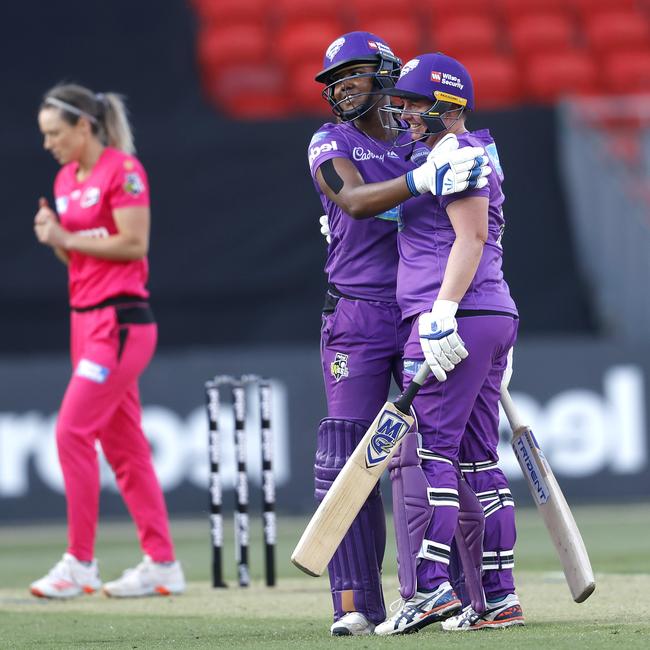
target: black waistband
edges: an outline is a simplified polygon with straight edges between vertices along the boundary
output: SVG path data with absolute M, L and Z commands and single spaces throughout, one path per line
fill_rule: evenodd
M 518 316 L 509 312 L 505 312 L 496 310 L 491 310 L 481 309 L 477 310 L 463 309 L 458 309 L 454 317 L 458 318 L 480 316 L 505 316 L 513 319 L 518 321 Z
M 71 310 L 75 312 L 86 312 L 100 309 L 111 306 L 119 307 L 122 306 L 129 307 L 135 305 L 145 307 L 149 306 L 147 299 L 142 297 L 129 295 L 119 295 L 107 299 L 99 303 L 93 305 L 82 307 L 76 307 L 72 306 Z

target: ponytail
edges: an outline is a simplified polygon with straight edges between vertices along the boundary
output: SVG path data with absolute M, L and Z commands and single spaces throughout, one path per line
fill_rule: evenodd
M 105 131 L 106 140 L 109 145 L 128 154 L 135 154 L 135 148 L 132 130 L 128 118 L 128 113 L 122 96 L 114 93 L 96 94 L 97 101 L 102 104 L 103 110 L 103 116 L 102 125 Z
M 74 84 L 59 84 L 45 94 L 40 108 L 56 108 L 60 110 L 62 119 L 75 126 L 81 116 L 87 119 L 91 126 L 92 132 L 105 145 L 111 146 L 128 154 L 135 154 L 135 149 L 133 135 L 123 97 L 115 93 L 96 94 L 87 88 Z

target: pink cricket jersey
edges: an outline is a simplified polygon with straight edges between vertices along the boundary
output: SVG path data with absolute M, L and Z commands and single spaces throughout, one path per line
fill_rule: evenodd
M 148 206 L 150 201 L 148 182 L 144 169 L 139 161 L 130 155 L 110 147 L 106 147 L 89 175 L 80 183 L 76 178 L 78 162 L 67 163 L 59 172 L 54 183 L 56 207 L 62 226 L 69 231 L 89 237 L 106 237 L 118 233 L 112 213 L 116 209 L 135 206 Z M 148 262 L 146 258 L 134 261 L 119 262 L 102 259 L 78 252 L 69 251 L 69 305 L 78 308 L 95 305 L 111 297 L 124 294 L 147 298 Z

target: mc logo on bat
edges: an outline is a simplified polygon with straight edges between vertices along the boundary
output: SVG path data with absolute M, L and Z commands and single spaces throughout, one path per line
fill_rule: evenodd
M 366 466 L 369 468 L 377 465 L 386 460 L 389 455 L 396 444 L 405 434 L 409 430 L 410 424 L 390 410 L 386 410 L 381 416 L 375 431 L 372 435 L 367 446 L 366 457 Z

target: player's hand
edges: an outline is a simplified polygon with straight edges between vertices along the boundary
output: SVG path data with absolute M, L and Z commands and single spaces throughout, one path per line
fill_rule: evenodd
M 461 338 L 457 332 L 457 323 L 455 317 L 458 306 L 456 302 L 444 300 L 436 300 L 433 305 L 432 310 L 423 314 L 419 318 L 419 333 L 420 343 L 426 360 L 438 381 L 445 381 L 449 372 L 464 359 L 469 355 Z
M 507 364 L 502 377 L 501 384 L 501 388 L 508 389 L 510 381 L 512 377 L 513 371 L 513 352 L 514 348 L 512 347 L 508 350 L 507 360 Z
M 329 226 L 328 215 L 324 214 L 319 218 L 319 222 L 321 225 L 320 231 L 323 236 L 328 244 L 332 243 L 331 242 L 331 232 Z
M 54 247 L 63 249 L 67 249 L 68 232 L 60 226 L 56 213 L 50 207 L 46 199 L 42 197 L 39 200 L 39 209 L 36 214 L 34 220 L 34 230 L 37 238 L 40 243 Z
M 413 185 L 417 192 L 422 193 L 429 191 L 433 194 L 439 196 L 453 194 L 470 189 L 480 189 L 487 184 L 487 177 L 492 171 L 488 164 L 489 159 L 483 147 L 467 146 L 460 148 L 457 137 L 453 134 L 449 133 L 440 140 L 428 155 L 427 160 L 423 165 L 409 173 L 412 177 Z

